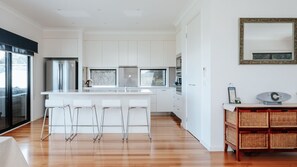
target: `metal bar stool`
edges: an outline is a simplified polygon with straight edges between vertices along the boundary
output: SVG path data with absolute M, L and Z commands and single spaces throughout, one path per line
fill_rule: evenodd
M 122 127 L 122 140 L 126 139 L 125 138 L 125 133 L 124 122 L 122 109 L 121 102 L 120 100 L 102 100 L 102 111 L 103 109 L 101 119 L 102 119 L 101 124 L 101 135 L 99 139 L 100 140 L 103 135 L 103 127 Z M 104 122 L 106 109 L 107 110 L 109 109 L 119 109 L 119 110 L 121 114 L 121 124 L 119 125 L 105 125 Z
M 92 127 L 93 129 L 93 141 L 95 142 L 99 136 L 100 132 L 99 126 L 98 117 L 95 104 L 93 105 L 91 100 L 73 100 L 74 114 L 75 116 L 75 110 L 76 112 L 76 124 L 74 125 L 72 125 L 76 127 L 76 129 L 74 135 L 72 136 L 70 140 L 72 141 L 77 135 L 78 130 L 78 126 L 85 127 Z M 79 118 L 79 111 L 83 109 L 87 109 L 91 110 L 92 114 L 92 125 L 80 125 L 78 124 Z M 95 131 L 94 128 L 97 127 L 97 131 L 98 131 L 97 135 L 95 135 Z M 95 114 L 96 123 L 94 126 L 94 116 Z
M 150 141 L 151 141 L 150 124 L 148 112 L 148 104 L 147 100 L 129 100 L 129 104 L 127 118 L 126 135 L 127 142 L 128 140 L 129 127 L 147 127 L 148 135 Z M 130 125 L 130 111 L 134 109 L 136 110 L 136 109 L 145 111 L 146 117 L 146 124 L 141 124 L 135 125 L 137 124 Z
M 42 129 L 40 138 L 42 142 L 45 138 L 46 138 L 52 134 L 52 127 L 55 126 L 64 126 L 64 130 L 65 140 L 68 141 L 73 134 L 72 121 L 71 110 L 70 105 L 66 104 L 66 106 L 63 101 L 59 100 L 47 100 L 49 99 L 45 100 L 45 109 L 46 107 L 44 114 Z M 53 125 L 52 123 L 53 113 L 54 109 L 62 109 L 64 113 L 64 125 Z M 70 121 L 71 121 L 71 125 L 67 125 L 66 122 L 66 108 L 68 108 Z M 47 113 L 50 111 L 50 123 L 49 125 L 45 125 Z M 49 127 L 50 129 L 48 135 L 44 136 L 43 135 L 45 126 Z M 71 133 L 69 137 L 66 136 L 67 133 L 66 126 L 71 126 Z

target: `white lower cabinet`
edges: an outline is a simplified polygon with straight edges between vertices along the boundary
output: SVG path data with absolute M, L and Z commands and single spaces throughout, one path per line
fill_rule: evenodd
M 173 113 L 178 117 L 181 119 L 182 119 L 182 114 L 184 110 L 183 107 L 184 109 L 184 101 L 182 95 L 174 94 L 173 99 Z
M 157 112 L 157 97 L 156 90 L 150 90 L 154 93 L 151 95 L 151 112 Z
M 157 112 L 172 112 L 173 110 L 173 97 L 172 99 L 173 93 L 173 89 L 168 88 L 166 89 L 158 89 L 156 90 L 157 100 Z

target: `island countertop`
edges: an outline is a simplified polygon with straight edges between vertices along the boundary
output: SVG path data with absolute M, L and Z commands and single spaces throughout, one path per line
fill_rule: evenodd
M 151 90 L 147 89 L 84 89 L 82 90 L 61 90 L 49 91 L 41 92 L 42 95 L 72 95 L 70 94 L 77 95 L 149 95 L 154 93 Z

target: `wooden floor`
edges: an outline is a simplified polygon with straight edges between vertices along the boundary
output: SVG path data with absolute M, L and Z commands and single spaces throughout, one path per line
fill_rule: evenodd
M 146 135 L 131 135 L 128 143 L 121 141 L 121 135 L 104 134 L 102 141 L 99 143 L 93 143 L 90 135 L 80 135 L 71 142 L 65 142 L 62 135 L 55 134 L 48 139 L 42 142 L 39 140 L 41 128 L 41 120 L 39 120 L 6 134 L 6 136 L 13 136 L 17 141 L 26 159 L 31 167 L 41 167 L 45 166 L 58 167 L 104 167 L 118 167 L 122 166 L 139 167 L 144 167 L 148 166 L 157 167 L 202 167 L 215 166 L 213 167 L 227 166 L 250 167 L 250 166 L 289 167 L 297 166 L 297 153 L 254 153 L 250 155 L 243 155 L 240 163 L 234 159 L 235 155 L 231 152 L 226 153 L 222 152 L 209 152 L 193 137 L 186 131 L 179 127 L 171 116 L 152 116 L 152 135 L 153 139 L 150 143 Z

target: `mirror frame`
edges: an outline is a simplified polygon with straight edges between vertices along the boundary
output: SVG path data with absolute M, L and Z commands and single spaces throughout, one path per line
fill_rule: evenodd
M 293 18 L 240 18 L 240 62 L 238 63 L 243 64 L 297 64 L 297 19 Z M 247 23 L 293 23 L 294 27 L 294 42 L 294 52 L 293 56 L 294 60 L 244 60 L 244 24 Z

